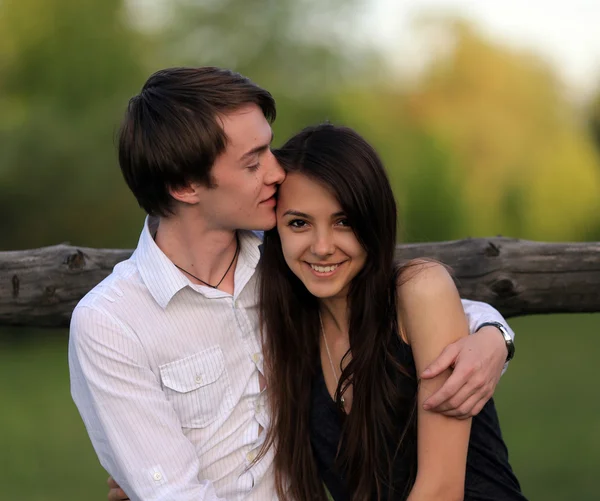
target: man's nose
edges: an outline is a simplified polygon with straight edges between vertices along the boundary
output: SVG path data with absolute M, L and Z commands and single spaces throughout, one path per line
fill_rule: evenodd
M 270 150 L 267 153 L 267 159 L 268 171 L 265 177 L 265 184 L 280 184 L 284 181 L 286 174 L 284 170 Z

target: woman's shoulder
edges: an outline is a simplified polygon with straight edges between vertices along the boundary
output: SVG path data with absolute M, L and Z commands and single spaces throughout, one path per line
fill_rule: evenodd
M 397 288 L 397 313 L 400 329 L 400 335 L 403 341 L 413 346 L 417 338 L 428 338 L 435 334 L 435 339 L 440 342 L 445 341 L 439 335 L 439 322 L 444 321 L 465 320 L 464 313 L 457 289 L 449 269 L 441 263 L 433 260 L 419 259 L 405 263 L 398 271 Z
M 447 291 L 455 291 L 456 287 L 449 267 L 438 261 L 425 258 L 419 258 L 411 260 L 399 265 L 397 273 L 397 288 L 398 296 L 401 300 L 407 296 L 414 297 L 415 294 L 418 297 L 431 297 Z

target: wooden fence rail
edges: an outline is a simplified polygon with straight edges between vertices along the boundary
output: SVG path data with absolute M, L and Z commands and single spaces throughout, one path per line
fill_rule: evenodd
M 422 244 L 406 244 L 397 246 L 397 256 L 402 259 L 417 257 L 432 257 L 452 266 L 462 296 L 487 302 L 495 306 L 507 317 L 531 314 L 571 312 L 600 312 L 600 242 L 588 243 L 546 243 L 497 237 Z M 0 325 L 48 327 L 64 327 L 68 325 L 73 308 L 85 293 L 110 273 L 115 264 L 130 257 L 132 250 L 100 249 L 77 247 L 63 244 L 39 249 L 0 252 Z

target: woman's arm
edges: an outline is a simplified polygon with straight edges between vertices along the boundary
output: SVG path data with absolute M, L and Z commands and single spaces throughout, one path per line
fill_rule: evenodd
M 498 327 L 488 325 L 481 328 L 482 324 L 492 322 L 500 323 L 513 340 L 514 333 L 506 321 L 498 311 L 488 304 L 463 299 L 462 303 L 469 325 L 471 335 L 447 346 L 431 365 L 420 375 L 424 380 L 434 377 L 449 367 L 453 367 L 452 375 L 440 389 L 425 402 L 429 409 L 453 417 L 466 418 L 476 416 L 493 394 L 502 374 L 506 370 L 507 364 L 508 346 Z
M 444 267 L 438 263 L 424 262 L 410 267 L 404 271 L 398 290 L 399 316 L 404 335 L 411 346 L 418 374 L 433 361 L 448 344 L 468 335 L 468 326 L 458 292 L 451 277 Z M 432 394 L 441 387 L 451 373 L 447 370 L 433 379 L 421 380 L 418 393 L 417 440 L 418 469 L 416 481 L 408 501 L 456 501 L 463 500 L 467 453 L 471 420 L 460 420 L 423 409 L 423 402 Z

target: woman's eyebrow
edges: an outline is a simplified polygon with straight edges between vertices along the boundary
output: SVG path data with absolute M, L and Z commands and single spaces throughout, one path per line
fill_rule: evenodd
M 297 211 L 291 210 L 287 210 L 283 215 L 283 216 L 287 216 L 288 215 L 309 219 L 312 217 L 307 214 Z
M 301 217 L 307 219 L 311 219 L 311 216 L 305 213 L 298 211 L 292 210 L 288 210 L 282 215 L 284 216 L 288 216 L 288 215 L 292 216 Z M 332 220 L 334 218 L 341 217 L 346 215 L 344 211 L 339 211 L 337 212 L 332 214 L 331 216 Z

